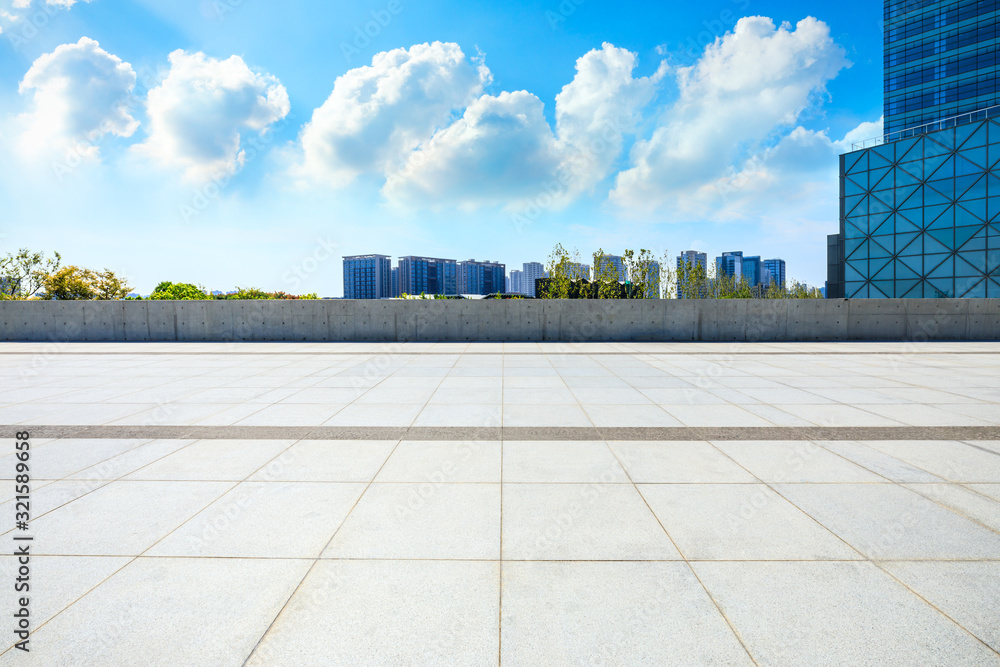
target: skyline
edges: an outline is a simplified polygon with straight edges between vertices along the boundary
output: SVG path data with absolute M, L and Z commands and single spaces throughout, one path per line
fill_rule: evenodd
M 848 3 L 839 7 L 790 3 L 708 2 L 696 7 L 637 9 L 639 3 L 522 2 L 500 8 L 478 3 L 435 2 L 416 10 L 404 2 L 342 4 L 299 3 L 283 10 L 247 2 L 180 2 L 165 9 L 152 2 L 96 0 L 55 7 L 36 0 L 25 10 L 7 2 L 0 37 L 0 158 L 15 168 L 0 187 L 7 206 L 0 242 L 6 252 L 21 246 L 63 254 L 64 263 L 118 270 L 142 293 L 162 280 L 202 283 L 211 290 L 242 285 L 332 295 L 342 294 L 340 256 L 370 253 L 488 258 L 512 266 L 546 259 L 555 242 L 582 252 L 648 246 L 657 256 L 694 248 L 715 256 L 734 248 L 753 247 L 787 260 L 790 278 L 823 285 L 827 234 L 838 227 L 837 155 L 855 141 L 881 133 L 881 9 L 877 3 Z M 78 167 L 65 160 L 65 145 L 96 119 L 86 109 L 106 108 L 106 135 L 84 147 Z M 372 85 L 404 82 L 399 99 L 384 96 L 366 107 L 357 101 Z M 216 187 L 205 175 L 234 164 L 239 172 Z M 48 19 L 29 40 L 23 28 L 42 12 Z M 293 286 L 287 276 L 315 263 L 317 268 Z M 81 71 L 101 82 L 99 87 L 78 85 Z M 354 38 L 368 26 L 370 43 Z

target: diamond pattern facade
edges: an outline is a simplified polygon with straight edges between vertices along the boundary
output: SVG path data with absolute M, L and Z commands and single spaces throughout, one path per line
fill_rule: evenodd
M 1000 297 L 1000 122 L 986 120 L 858 151 L 841 156 L 841 233 L 845 255 L 844 294 L 847 298 L 893 298 Z

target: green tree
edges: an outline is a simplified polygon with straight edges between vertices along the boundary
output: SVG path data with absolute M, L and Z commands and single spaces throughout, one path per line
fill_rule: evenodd
M 573 276 L 576 270 L 570 254 L 562 245 L 557 243 L 549 257 L 547 268 L 549 276 L 544 293 L 539 296 L 543 298 L 562 299 L 569 299 Z
M 620 291 L 620 278 L 616 265 L 611 261 L 610 256 L 604 253 L 603 249 L 599 249 L 593 256 L 594 264 L 594 275 L 592 287 L 593 295 L 599 299 L 613 299 L 618 298 Z
M 132 290 L 132 287 L 127 283 L 126 279 L 118 277 L 113 271 L 106 269 L 95 274 L 94 288 L 95 294 L 94 298 L 98 300 L 120 300 L 125 299 Z
M 67 266 L 47 276 L 43 281 L 44 299 L 65 300 L 93 300 L 97 294 L 97 274 L 90 270 L 72 266 Z
M 623 253 L 623 262 L 626 268 L 627 279 L 631 284 L 632 288 L 629 298 L 656 299 L 660 298 L 663 269 L 661 264 L 659 271 L 655 267 L 657 263 L 651 251 L 647 249 L 642 249 L 637 253 L 629 249 Z
M 212 297 L 206 293 L 204 288 L 191 284 L 164 282 L 161 282 L 150 296 L 150 300 L 210 300 Z
M 36 295 L 42 288 L 47 277 L 58 270 L 61 260 L 61 255 L 57 251 L 52 258 L 46 258 L 44 253 L 34 252 L 22 247 L 17 253 L 12 253 L 0 258 L 0 298 L 11 299 L 25 299 Z

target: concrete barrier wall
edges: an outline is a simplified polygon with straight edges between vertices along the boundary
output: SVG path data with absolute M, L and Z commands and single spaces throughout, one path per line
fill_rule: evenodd
M 1000 340 L 1000 299 L 946 300 L 885 300 L 590 300 L 286 301 L 0 302 L 0 341 L 126 342 L 325 341 L 403 342 L 408 341 L 562 341 L 581 342 L 648 341 L 791 341 Z

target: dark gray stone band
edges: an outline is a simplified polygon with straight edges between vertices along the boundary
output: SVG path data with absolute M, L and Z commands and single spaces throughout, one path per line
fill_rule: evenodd
M 921 441 L 947 440 L 986 441 L 1000 440 L 1000 426 L 936 427 L 691 427 L 669 428 L 591 427 L 565 428 L 537 427 L 407 427 L 185 426 L 139 425 L 105 426 L 0 425 L 0 431 L 12 438 L 17 431 L 28 431 L 32 438 L 91 439 L 200 439 L 267 440 L 392 440 L 437 441 L 705 441 Z

